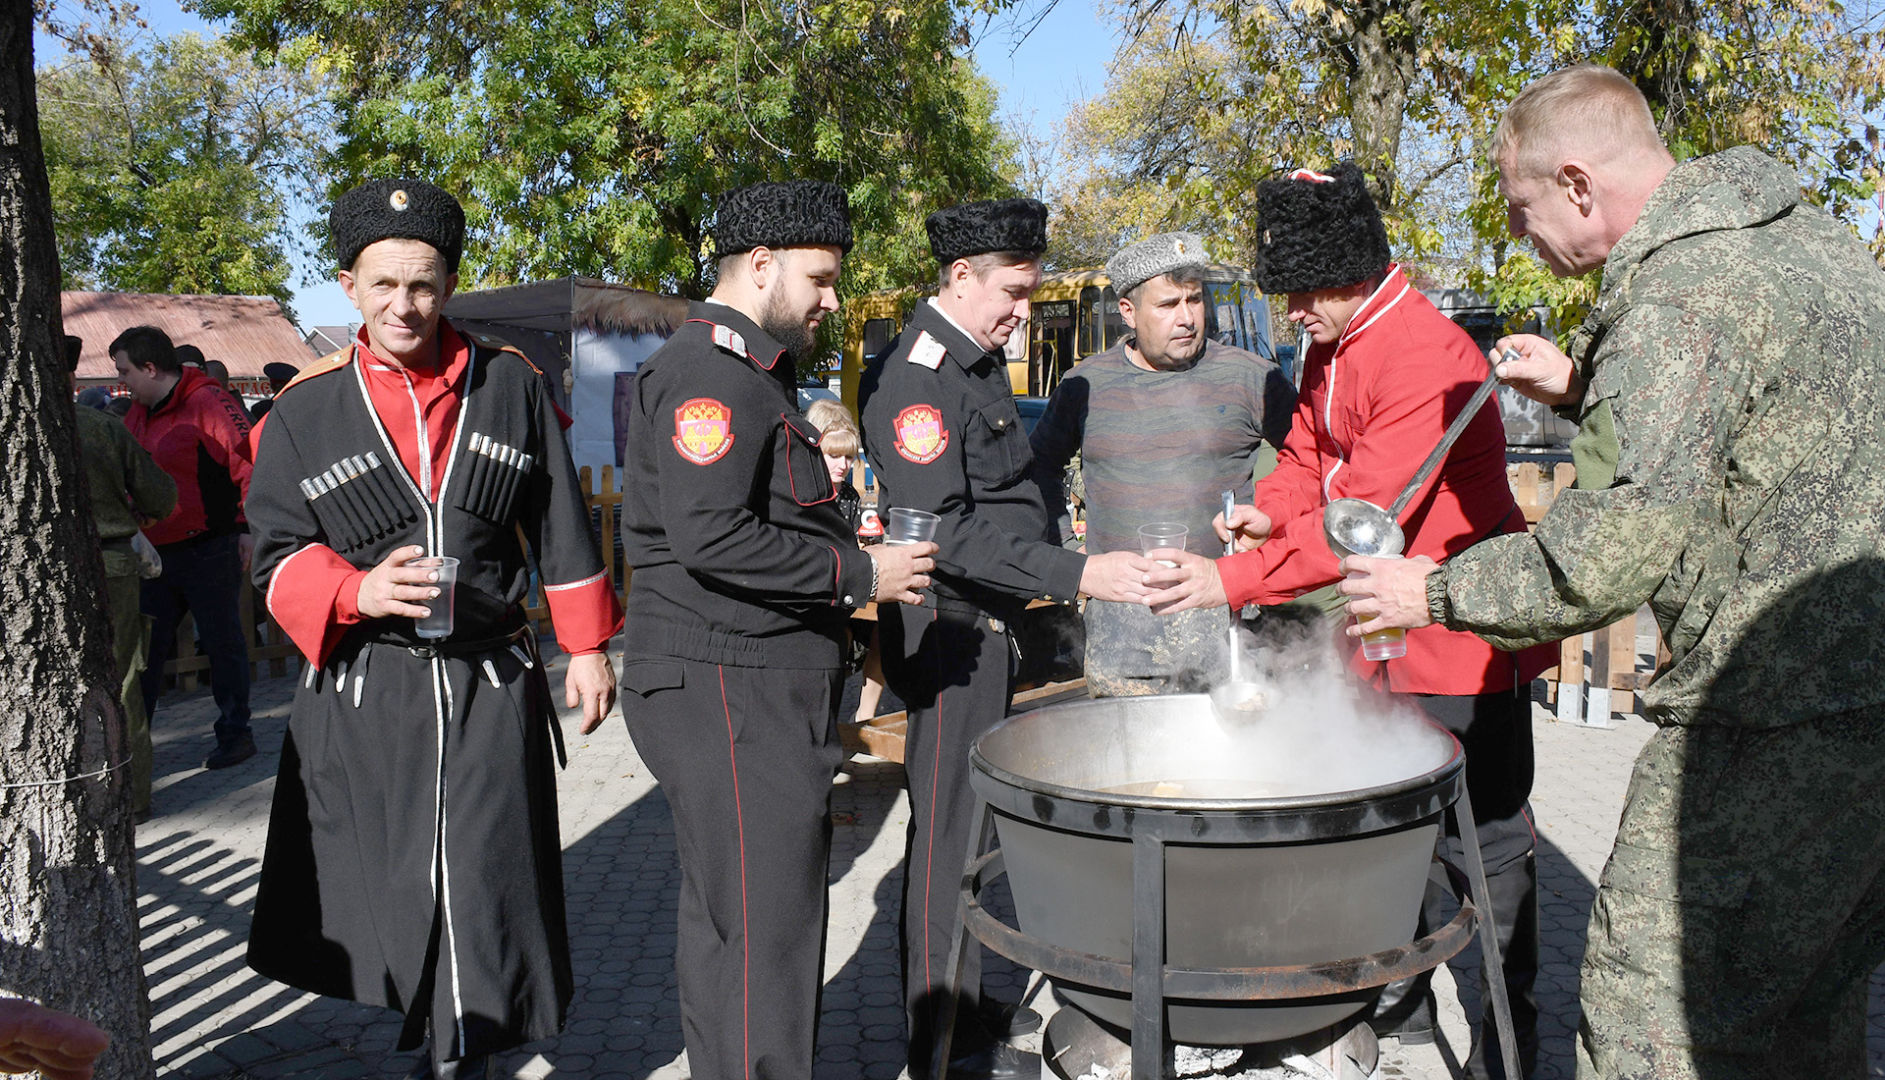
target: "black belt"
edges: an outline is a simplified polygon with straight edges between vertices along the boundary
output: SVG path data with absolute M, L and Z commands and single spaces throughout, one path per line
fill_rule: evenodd
M 361 649 L 376 644 L 403 649 L 415 657 L 428 660 L 436 658 L 464 658 L 506 649 L 519 650 L 519 658 L 525 661 L 526 666 L 542 673 L 544 664 L 529 623 L 520 623 L 515 629 L 503 634 L 475 639 L 444 639 L 434 642 L 415 642 L 410 636 L 381 634 L 370 637 L 361 643 Z M 540 704 L 552 741 L 558 767 L 567 767 L 567 752 L 554 701 L 545 693 Z M 548 684 L 539 681 L 535 685 L 540 689 Z
M 412 636 L 383 633 L 367 637 L 361 644 L 378 644 L 402 648 L 419 658 L 474 656 L 503 649 L 520 642 L 529 634 L 529 624 L 520 624 L 512 630 L 498 635 L 474 639 L 449 638 L 434 640 L 416 639 Z

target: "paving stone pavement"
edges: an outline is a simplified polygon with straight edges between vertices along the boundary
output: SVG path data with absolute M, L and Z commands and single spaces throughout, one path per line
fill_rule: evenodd
M 153 725 L 156 748 L 153 818 L 137 830 L 141 921 L 159 1075 L 184 1080 L 397 1078 L 406 1075 L 418 1055 L 393 1051 L 399 1025 L 393 1013 L 295 991 L 249 972 L 242 960 L 279 752 L 295 679 L 277 677 L 254 686 L 255 732 L 262 754 L 230 770 L 203 771 L 215 709 L 205 690 L 164 700 Z M 503 1056 L 497 1074 L 508 1077 L 678 1080 L 687 1077 L 673 971 L 678 873 L 667 805 L 616 717 L 587 738 L 566 720 L 571 762 L 558 781 L 576 995 L 564 1035 Z M 907 810 L 899 765 L 857 758 L 834 789 L 831 903 L 817 1080 L 896 1080 L 904 1059 L 895 920 Z M 1609 730 L 1554 723 L 1540 705 L 1535 713 L 1538 777 L 1533 801 L 1539 834 L 1543 968 L 1538 989 L 1543 1047 L 1538 1080 L 1568 1080 L 1584 923 L 1614 830 L 1632 758 L 1652 728 L 1636 716 L 1620 716 Z M 1431 1048 L 1384 1044 L 1383 1080 L 1436 1080 L 1456 1074 L 1469 1043 L 1453 979 L 1444 968 L 1437 977 L 1444 1038 Z M 1051 1015 L 1053 994 L 1029 973 L 995 960 L 986 979 L 996 997 L 1027 1000 Z M 1874 976 L 1868 1075 L 1885 1078 L 1885 982 Z M 1460 957 L 1461 983 L 1472 986 L 1473 951 Z M 553 685 L 560 686 L 562 662 L 552 664 Z

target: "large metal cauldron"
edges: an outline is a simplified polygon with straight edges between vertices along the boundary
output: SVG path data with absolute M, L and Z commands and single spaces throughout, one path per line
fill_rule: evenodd
M 1241 731 L 1226 731 L 1203 694 L 1074 702 L 1017 715 L 981 737 L 972 748 L 972 784 L 992 810 L 1021 933 L 1060 948 L 1129 963 L 1133 938 L 1133 842 L 1135 818 L 1142 830 L 1157 816 L 1163 835 L 1183 837 L 1165 845 L 1165 963 L 1174 968 L 1269 968 L 1366 957 L 1413 941 L 1440 817 L 1459 796 L 1465 762 L 1457 740 L 1435 724 L 1407 718 L 1382 728 L 1383 738 L 1317 739 L 1314 717 L 1264 719 Z M 1351 993 L 1286 1002 L 1168 1002 L 1168 1035 L 1189 1045 L 1238 1045 L 1288 1039 L 1337 1023 L 1361 1009 L 1373 991 L 1361 988 Z M 1120 1027 L 1131 1027 L 1131 1001 L 1121 994 L 1062 984 L 1059 990 L 1088 1013 Z

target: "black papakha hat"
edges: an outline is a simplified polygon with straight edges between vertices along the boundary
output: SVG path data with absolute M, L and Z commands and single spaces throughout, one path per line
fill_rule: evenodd
M 1257 188 L 1259 244 L 1257 250 L 1256 279 L 1263 292 L 1272 294 L 1302 292 L 1353 285 L 1383 274 L 1391 260 L 1384 224 L 1366 186 L 1363 171 L 1352 162 L 1344 162 L 1327 174 L 1299 168 L 1282 179 L 1262 181 Z
M 838 246 L 845 254 L 854 246 L 847 194 L 839 185 L 821 181 L 760 182 L 723 193 L 719 199 L 713 231 L 717 257 L 724 257 L 763 247 Z
M 461 204 L 453 196 L 432 184 L 412 178 L 370 180 L 344 193 L 335 202 L 330 214 L 330 228 L 341 268 L 351 269 L 361 252 L 370 245 L 383 239 L 410 239 L 427 243 L 440 253 L 452 274 L 457 272 L 463 248 L 465 219 Z
M 1040 202 L 1029 197 L 967 203 L 939 210 L 929 215 L 925 223 L 932 252 L 940 264 L 946 266 L 961 258 L 993 252 L 1022 252 L 1038 257 L 1047 247 L 1046 223 L 1048 209 Z

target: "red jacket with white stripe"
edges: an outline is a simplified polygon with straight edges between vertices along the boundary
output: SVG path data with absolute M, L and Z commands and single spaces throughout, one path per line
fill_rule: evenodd
M 1467 334 L 1435 309 L 1394 265 L 1379 288 L 1366 300 L 1336 344 L 1312 344 L 1307 353 L 1295 417 L 1276 470 L 1257 484 L 1254 504 L 1276 523 L 1272 537 L 1259 548 L 1218 561 L 1230 605 L 1281 603 L 1341 580 L 1340 566 L 1323 533 L 1324 507 L 1334 499 L 1353 496 L 1386 508 L 1392 503 L 1488 373 L 1487 361 Z M 1439 562 L 1485 538 L 1526 528 L 1506 477 L 1503 425 L 1494 401 L 1474 417 L 1442 463 L 1400 515 L 1408 556 L 1423 555 Z M 1465 695 L 1504 689 L 1536 677 L 1553 659 L 1549 647 L 1503 653 L 1472 634 L 1431 626 L 1408 633 L 1406 657 L 1389 661 L 1365 662 L 1354 639 L 1353 668 L 1390 692 Z

